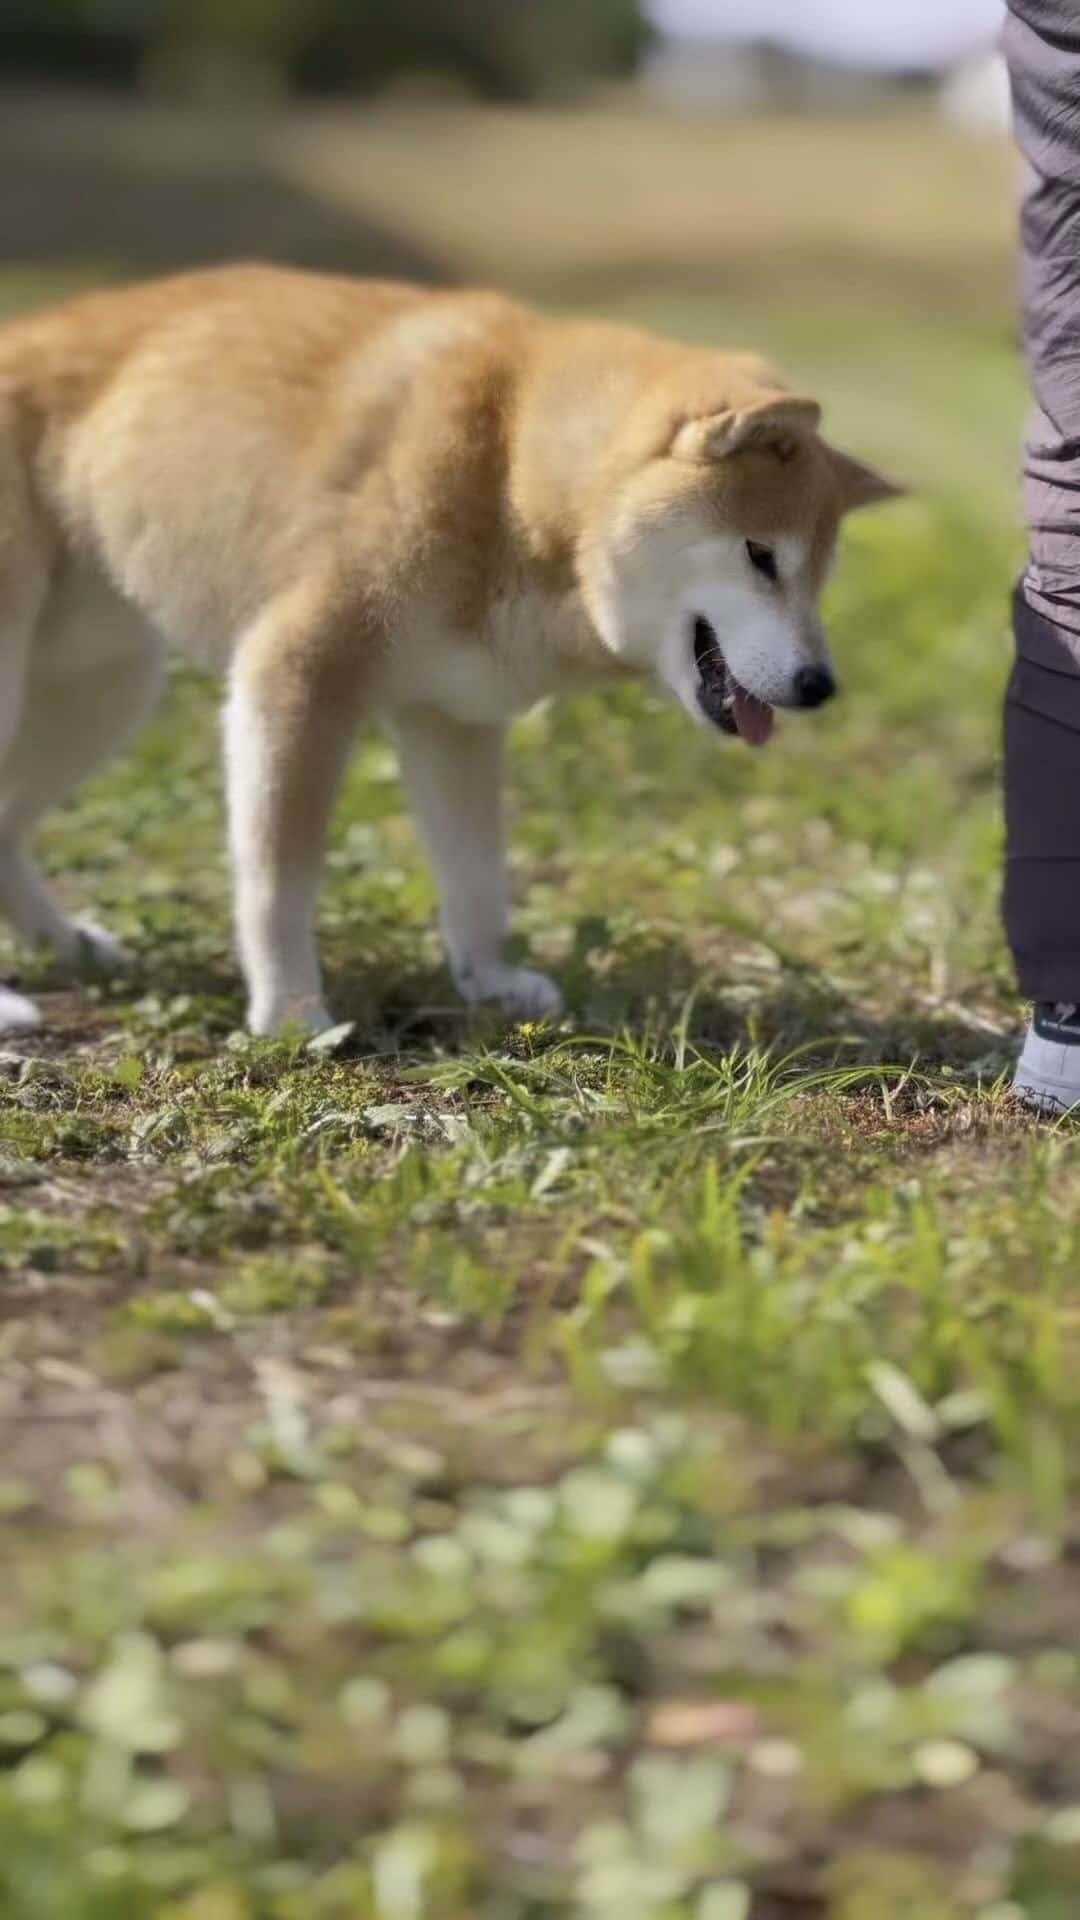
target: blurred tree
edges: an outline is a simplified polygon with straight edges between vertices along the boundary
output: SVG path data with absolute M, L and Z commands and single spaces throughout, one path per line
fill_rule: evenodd
M 261 70 L 299 88 L 335 92 L 372 90 L 410 73 L 450 75 L 489 98 L 522 99 L 569 92 L 596 79 L 633 73 L 651 36 L 639 0 L 4 0 L 0 14 L 0 68 L 133 84 L 148 69 L 197 77 L 199 70 Z

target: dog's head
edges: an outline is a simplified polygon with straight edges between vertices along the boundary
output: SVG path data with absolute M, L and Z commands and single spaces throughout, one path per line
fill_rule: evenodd
M 841 520 L 847 512 L 894 497 L 899 489 L 820 438 L 817 402 L 784 390 L 769 368 L 752 359 L 718 358 L 711 382 L 672 378 L 651 393 L 621 439 L 599 508 L 594 513 L 582 558 L 584 591 L 591 616 L 606 645 L 627 664 L 652 672 L 697 720 L 760 746 L 771 734 L 774 708 L 817 708 L 837 690 L 820 615 L 820 597 L 832 565 Z

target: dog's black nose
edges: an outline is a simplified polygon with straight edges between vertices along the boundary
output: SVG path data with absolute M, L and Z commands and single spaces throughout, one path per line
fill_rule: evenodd
M 795 677 L 795 689 L 798 705 L 802 708 L 816 708 L 828 701 L 836 693 L 836 682 L 831 672 L 823 666 L 808 666 L 799 670 Z

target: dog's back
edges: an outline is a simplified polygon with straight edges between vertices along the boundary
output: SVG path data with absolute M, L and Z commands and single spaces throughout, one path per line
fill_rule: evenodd
M 42 553 L 54 579 L 69 558 L 99 570 L 174 641 L 202 655 L 219 652 L 222 632 L 232 633 L 268 589 L 267 556 L 279 550 L 278 525 L 295 503 L 298 451 L 317 442 L 320 418 L 340 364 L 390 319 L 424 297 L 412 288 L 241 266 L 89 295 L 0 331 L 1 538 L 5 561 L 0 592 L 13 593 L 21 553 Z M 214 553 L 227 555 L 227 566 L 214 568 Z

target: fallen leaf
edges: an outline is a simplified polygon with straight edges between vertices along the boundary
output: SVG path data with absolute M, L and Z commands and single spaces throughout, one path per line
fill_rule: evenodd
M 727 1700 L 671 1700 L 660 1704 L 653 1709 L 646 1726 L 646 1738 L 651 1744 L 679 1748 L 754 1738 L 761 1730 L 760 1718 L 753 1706 L 741 1701 Z

